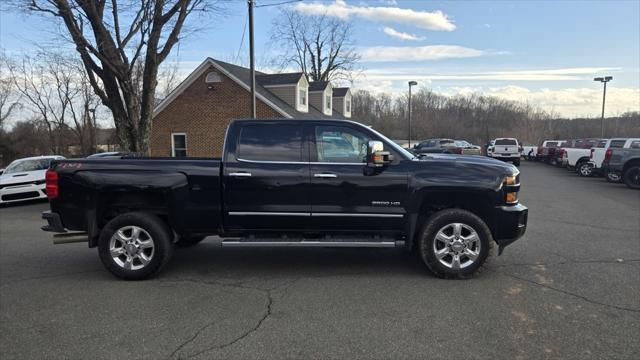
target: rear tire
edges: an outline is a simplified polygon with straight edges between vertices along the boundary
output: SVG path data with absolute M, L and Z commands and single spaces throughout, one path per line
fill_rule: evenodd
M 592 165 L 587 162 L 581 162 L 576 166 L 576 170 L 579 176 L 584 177 L 591 177 L 593 174 L 593 169 Z
M 514 160 L 513 163 L 516 167 L 519 167 L 520 165 L 520 159 L 516 159 L 518 160 Z
M 419 238 L 418 243 L 419 254 L 423 262 L 432 273 L 441 278 L 454 279 L 465 279 L 470 278 L 481 268 L 492 251 L 494 241 L 489 229 L 482 219 L 470 212 L 460 209 L 447 209 L 434 214 L 427 219 Z
M 640 164 L 636 165 L 634 164 L 629 167 L 624 171 L 623 176 L 623 180 L 626 185 L 630 188 L 635 189 L 640 189 Z
M 120 215 L 110 221 L 101 232 L 98 243 L 99 256 L 105 268 L 115 276 L 127 280 L 143 280 L 157 273 L 163 266 L 167 264 L 173 252 L 170 229 L 161 219 L 152 214 L 141 212 L 132 212 Z

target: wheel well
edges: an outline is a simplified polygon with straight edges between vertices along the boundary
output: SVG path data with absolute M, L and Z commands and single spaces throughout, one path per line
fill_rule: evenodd
M 587 162 L 591 159 L 588 157 L 582 157 L 578 159 L 576 163 L 576 166 L 584 162 Z
M 493 204 L 493 202 L 487 194 L 463 192 L 447 192 L 429 193 L 424 196 L 421 204 L 415 230 L 411 242 L 411 247 L 413 247 L 420 233 L 425 221 L 432 215 L 442 210 L 458 208 L 468 211 L 480 217 L 487 225 L 491 230 L 491 212 L 486 204 Z
M 633 159 L 626 162 L 623 167 L 623 173 L 629 168 L 633 166 L 640 166 L 640 159 Z
M 109 192 L 102 194 L 99 209 L 97 216 L 97 222 L 100 229 L 112 219 L 121 214 L 136 211 L 141 211 L 154 214 L 161 218 L 166 223 L 168 219 L 166 198 L 164 194 L 156 192 L 129 192 L 125 193 Z

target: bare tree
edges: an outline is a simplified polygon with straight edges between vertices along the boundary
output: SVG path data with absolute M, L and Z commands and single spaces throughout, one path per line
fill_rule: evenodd
M 21 105 L 16 97 L 15 85 L 9 70 L 9 63 L 4 51 L 0 51 L 0 131 L 2 131 L 7 120 L 12 114 Z
M 135 152 L 147 152 L 149 133 L 154 105 L 159 65 L 165 60 L 179 40 L 186 21 L 191 13 L 209 10 L 214 2 L 205 0 L 21 0 L 22 6 L 28 10 L 52 16 L 63 24 L 69 39 L 75 47 L 82 61 L 83 66 L 93 90 L 97 94 L 101 101 L 112 113 L 120 145 L 123 149 Z
M 314 81 L 348 80 L 355 69 L 356 63 L 360 58 L 353 45 L 352 37 L 353 33 L 351 23 L 337 18 L 324 15 L 305 16 L 290 8 L 282 9 L 281 15 L 274 20 L 271 32 L 271 40 L 280 45 L 284 50 L 284 56 L 279 55 L 277 61 L 279 66 L 284 67 L 294 65 Z
M 25 55 L 20 59 L 9 62 L 9 67 L 14 86 L 20 95 L 25 105 L 46 128 L 49 139 L 50 151 L 54 153 L 65 154 L 69 144 L 67 132 L 73 134 L 80 149 L 80 153 L 85 155 L 95 149 L 95 117 L 91 117 L 99 102 L 98 98 L 93 92 L 88 78 L 82 69 L 82 65 L 77 58 L 43 50 L 33 56 Z

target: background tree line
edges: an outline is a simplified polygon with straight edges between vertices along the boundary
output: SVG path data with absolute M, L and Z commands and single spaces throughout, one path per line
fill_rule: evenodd
M 536 144 L 545 139 L 562 139 L 592 137 L 597 139 L 601 135 L 600 118 L 580 118 L 568 119 L 530 105 L 477 94 L 462 96 L 446 96 L 435 93 L 427 89 L 422 89 L 412 94 L 412 140 L 420 140 L 428 138 L 444 138 L 465 139 L 475 144 L 484 144 L 495 137 L 515 137 L 525 144 Z M 388 94 L 374 94 L 365 90 L 360 90 L 353 93 L 353 118 L 375 128 L 391 138 L 406 140 L 408 136 L 408 97 L 404 96 L 394 98 Z M 605 118 L 605 137 L 640 137 L 640 111 L 623 113 L 619 116 Z

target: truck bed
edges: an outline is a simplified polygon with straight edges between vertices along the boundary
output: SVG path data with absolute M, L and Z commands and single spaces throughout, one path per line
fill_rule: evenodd
M 100 208 L 114 208 L 100 205 L 107 203 L 114 204 L 123 211 L 137 203 L 150 204 L 148 210 L 153 212 L 157 209 L 160 215 L 172 220 L 171 226 L 180 229 L 188 228 L 195 232 L 214 232 L 220 227 L 221 199 L 221 158 L 123 158 L 119 159 L 83 159 L 54 161 L 51 168 L 59 175 L 59 197 L 51 200 L 51 211 L 60 214 L 64 221 L 63 226 L 70 230 L 90 231 L 94 226 L 99 227 L 103 224 L 92 224 L 90 219 L 110 217 L 110 214 L 95 214 Z M 172 213 L 163 214 L 168 208 Z

